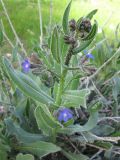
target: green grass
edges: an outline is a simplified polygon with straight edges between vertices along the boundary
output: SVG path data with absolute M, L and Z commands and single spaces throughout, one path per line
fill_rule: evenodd
M 32 47 L 32 42 L 35 40 L 39 40 L 40 31 L 39 26 L 39 18 L 38 11 L 37 0 L 4 0 L 7 9 L 12 22 L 20 38 L 24 44 L 27 49 L 31 49 Z M 111 14 L 113 11 L 113 13 L 109 21 L 105 27 L 104 27 L 107 34 L 108 38 L 112 40 L 114 36 L 115 27 L 119 22 L 120 9 L 119 11 L 120 5 L 119 0 L 90 0 L 73 0 L 70 17 L 75 19 L 77 20 L 80 16 L 84 15 L 93 9 L 98 8 L 98 12 L 95 18 L 99 22 L 99 26 L 102 27 L 108 18 Z M 61 21 L 64 10 L 69 1 L 70 0 L 53 0 L 53 8 L 52 23 L 60 23 Z M 41 0 L 42 4 L 42 11 L 44 31 L 45 31 L 45 27 L 49 25 L 50 11 L 50 0 Z M 3 20 L 5 28 L 6 31 L 9 38 L 13 41 L 14 37 L 3 11 L 1 5 L 0 6 L 0 15 Z

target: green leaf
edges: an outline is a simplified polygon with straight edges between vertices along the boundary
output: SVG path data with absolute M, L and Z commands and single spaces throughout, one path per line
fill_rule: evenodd
M 15 146 L 16 149 L 21 151 L 30 153 L 39 157 L 40 157 L 40 158 L 45 156 L 51 153 L 53 153 L 57 152 L 61 150 L 61 148 L 52 143 L 45 142 L 39 141 L 37 142 L 26 144 L 22 144 L 19 146 Z
M 89 160 L 89 157 L 84 155 L 80 153 L 81 154 L 70 153 L 72 152 L 67 152 L 63 150 L 62 151 L 62 152 L 64 155 L 65 156 L 70 160 Z
M 89 39 L 91 40 L 81 41 L 80 45 L 76 48 L 73 49 L 73 53 L 74 55 L 80 52 L 89 46 L 93 40 L 94 39 Z
M 69 34 L 69 28 L 68 24 L 69 14 L 71 6 L 72 0 L 71 0 L 66 9 L 65 10 L 63 17 L 62 26 L 63 24 L 63 30 L 65 34 Z
M 83 18 L 84 17 L 80 17 L 78 20 L 76 25 L 78 30 L 79 30 L 81 22 L 82 22 Z
M 98 25 L 96 20 L 94 24 L 95 25 L 93 25 L 91 30 L 89 34 L 84 38 L 82 40 L 84 41 L 94 39 L 95 36 L 97 32 L 98 28 Z
M 2 143 L 0 139 L 0 151 L 2 151 L 7 152 L 5 151 L 10 152 L 11 148 L 10 150 L 10 146 L 7 145 Z
M 63 106 L 72 107 L 70 106 L 75 107 L 79 107 L 80 105 L 86 108 L 86 97 L 89 95 L 90 91 L 89 89 L 84 89 L 80 90 L 69 90 L 64 93 L 63 96 L 62 100 Z
M 98 10 L 96 9 L 92 11 L 86 16 L 86 18 L 92 19 L 94 15 L 95 15 Z
M 21 153 L 17 155 L 16 160 L 34 160 L 34 157 L 32 155 L 28 154 L 23 155 L 22 153 Z
M 53 103 L 53 99 L 46 94 L 46 93 L 42 91 L 39 87 L 31 78 L 24 74 L 20 72 L 16 72 L 13 68 L 11 64 L 8 59 L 4 58 L 3 59 L 3 63 L 9 76 L 14 83 L 18 86 L 20 90 L 24 92 L 24 94 L 34 99 L 35 100 L 36 100 L 41 103 L 48 104 Z
M 54 59 L 59 63 L 60 61 L 60 53 L 61 55 L 60 51 L 60 46 L 61 48 L 60 44 L 59 40 L 60 42 L 60 36 L 58 32 L 58 28 L 56 25 L 53 31 L 52 38 L 51 47 L 51 51 Z
M 7 152 L 10 152 L 10 147 L 9 146 L 4 144 L 1 142 L 3 140 L 0 139 L 0 160 L 7 160 Z
M 72 125 L 73 125 L 74 121 L 75 120 L 72 119 L 68 120 L 68 121 L 63 123 L 64 126 L 66 127 Z
M 13 48 L 12 55 L 12 62 L 18 61 L 18 53 L 17 55 L 18 51 L 18 44 Z
M 68 127 L 64 128 L 66 127 L 62 128 L 61 128 L 57 131 L 60 133 L 71 135 L 77 132 L 80 133 L 80 132 L 89 131 L 95 127 L 97 123 L 98 119 L 98 115 L 99 105 L 96 104 L 96 105 L 91 108 L 90 112 L 90 116 L 88 122 L 84 125 L 83 126 L 76 124 L 77 125 L 72 125 Z
M 61 124 L 54 119 L 46 106 L 45 105 L 43 106 L 38 106 L 35 111 L 35 115 L 38 126 L 38 128 L 42 130 L 45 135 L 50 135 L 54 132 L 59 128 L 61 128 Z
M 110 126 L 111 125 L 104 124 L 100 124 L 96 126 L 92 131 L 92 133 L 93 133 L 98 136 L 108 136 L 114 132 L 115 130 L 116 129 Z
M 98 141 L 94 143 L 95 145 L 101 147 L 102 148 L 109 149 L 113 146 L 112 143 L 108 142 L 100 141 Z
M 71 140 L 75 142 L 86 143 L 94 143 L 94 141 L 101 140 L 102 140 L 101 137 L 99 137 L 95 135 L 90 132 L 83 132 L 82 135 L 72 137 Z
M 0 160 L 7 160 L 7 153 L 4 151 L 0 150 Z
M 0 27 L 0 46 L 2 44 L 3 40 L 3 33 Z
M 47 137 L 43 136 L 44 135 L 30 133 L 24 130 L 18 125 L 13 123 L 13 121 L 9 118 L 7 119 L 5 119 L 6 128 L 7 128 L 8 135 L 12 135 L 16 136 L 17 140 L 24 143 L 31 143 L 36 141 L 47 140 Z

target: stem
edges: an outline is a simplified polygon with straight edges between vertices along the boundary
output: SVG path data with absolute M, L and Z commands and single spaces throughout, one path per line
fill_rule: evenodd
M 60 83 L 58 90 L 57 96 L 56 99 L 56 105 L 58 105 L 58 107 L 61 103 L 62 95 L 64 88 L 64 83 L 67 72 L 67 71 L 68 70 L 64 69 L 61 76 Z
M 59 88 L 58 89 L 56 100 L 56 105 L 60 106 L 62 98 L 62 96 L 64 89 L 64 85 L 65 79 L 68 71 L 65 67 L 61 75 Z M 72 55 L 73 52 L 72 51 L 74 47 L 74 45 L 71 45 L 68 51 L 68 53 L 65 59 L 65 65 L 69 66 L 70 61 L 73 54 Z
M 73 54 L 72 49 L 73 51 L 74 46 L 73 45 L 71 46 L 70 47 L 68 51 L 68 53 L 65 59 L 65 65 L 67 65 L 68 66 L 70 61 Z
M 41 2 L 42 1 L 38 0 L 38 4 L 39 16 L 40 30 L 40 44 L 42 47 L 43 40 L 43 36 L 42 23 L 42 15 L 41 6 Z
M 14 27 L 13 26 L 13 25 L 7 12 L 7 10 L 3 1 L 4 0 L 0 0 L 0 1 L 2 5 L 2 7 L 4 11 L 8 21 L 13 32 L 15 37 L 21 48 L 24 54 L 27 55 L 27 53 L 24 47 L 23 46 L 22 41 L 21 43 L 20 39 L 17 34 Z
M 50 14 L 49 27 L 49 33 L 51 34 L 52 21 L 52 17 L 53 7 L 53 0 L 50 0 Z
M 14 48 L 14 44 L 12 42 L 8 37 L 5 31 L 5 30 L 2 19 L 1 20 L 1 24 L 3 35 L 8 42 L 12 48 Z

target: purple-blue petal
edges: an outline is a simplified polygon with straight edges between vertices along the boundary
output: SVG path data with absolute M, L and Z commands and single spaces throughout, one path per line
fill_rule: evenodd
M 22 64 L 22 68 L 23 72 L 27 73 L 27 71 L 28 73 L 30 69 L 30 65 L 31 65 L 29 60 L 27 59 L 26 59 L 22 62 L 21 66 Z
M 86 57 L 90 59 L 94 59 L 94 58 L 93 54 L 89 53 L 88 54 L 87 52 Z
M 66 122 L 68 121 L 68 120 L 73 118 L 73 114 L 71 110 L 67 108 L 61 108 L 63 109 L 59 109 L 58 114 L 59 112 L 58 117 L 58 121 L 63 122 L 61 121 Z

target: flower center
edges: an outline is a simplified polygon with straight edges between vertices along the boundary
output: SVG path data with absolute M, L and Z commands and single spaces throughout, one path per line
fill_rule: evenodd
M 64 117 L 67 117 L 67 113 L 64 113 Z
M 29 64 L 27 64 L 26 63 L 25 68 L 29 68 Z

